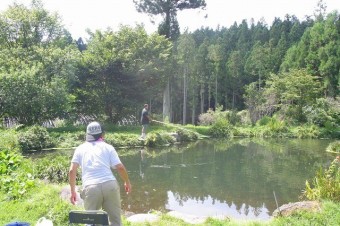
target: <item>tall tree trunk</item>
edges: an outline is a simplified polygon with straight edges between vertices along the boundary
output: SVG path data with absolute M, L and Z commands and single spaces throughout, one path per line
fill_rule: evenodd
M 187 66 L 185 66 L 184 70 L 184 74 L 183 91 L 183 117 L 182 124 L 185 125 L 186 123 L 186 119 L 187 115 L 186 117 L 187 107 L 187 73 L 188 69 L 187 71 Z
M 232 109 L 234 109 L 235 103 L 235 91 L 233 88 L 232 97 Z
M 211 106 L 211 82 L 209 82 L 208 87 L 208 107 L 210 110 Z
M 192 93 L 192 111 L 191 120 L 191 124 L 195 125 L 196 109 L 196 102 L 195 87 L 192 91 L 193 95 Z
M 216 74 L 215 83 L 215 90 L 216 88 L 215 93 L 215 107 L 219 106 L 218 105 L 217 97 L 218 93 L 218 81 L 217 77 L 218 73 Z
M 200 114 L 204 113 L 204 87 L 203 83 L 201 83 L 200 92 L 200 104 L 201 102 L 200 107 Z
M 163 94 L 163 121 L 169 120 L 167 121 L 171 122 L 170 109 L 171 105 L 170 104 L 170 78 L 169 78 Z

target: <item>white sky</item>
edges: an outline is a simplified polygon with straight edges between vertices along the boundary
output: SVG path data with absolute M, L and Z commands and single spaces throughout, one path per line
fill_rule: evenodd
M 207 6 L 205 11 L 199 10 L 185 10 L 178 13 L 179 24 L 182 32 L 186 27 L 190 32 L 202 27 L 209 27 L 215 30 L 218 25 L 225 27 L 229 27 L 235 22 L 240 23 L 245 18 L 248 22 L 252 18 L 257 22 L 263 17 L 269 26 L 276 16 L 283 19 L 286 14 L 295 15 L 302 21 L 306 15 L 312 15 L 316 8 L 319 0 L 206 0 Z M 136 23 L 140 24 L 143 23 L 147 31 L 151 33 L 157 30 L 157 21 L 155 25 L 150 22 L 150 18 L 145 14 L 138 13 L 135 9 L 133 0 L 42 0 L 45 8 L 51 12 L 57 12 L 61 17 L 64 25 L 71 33 L 74 39 L 81 37 L 87 37 L 85 30 L 88 28 L 93 31 L 97 29 L 104 30 L 108 27 L 118 30 L 119 24 L 135 26 Z M 0 13 L 8 8 L 7 7 L 15 2 L 22 3 L 29 5 L 32 0 L 0 0 Z M 327 13 L 336 10 L 340 13 L 340 0 L 322 0 L 327 6 Z M 204 17 L 208 14 L 207 18 Z

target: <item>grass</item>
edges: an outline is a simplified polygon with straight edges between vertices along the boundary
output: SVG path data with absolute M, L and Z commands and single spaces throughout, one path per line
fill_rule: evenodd
M 9 200 L 4 200 L 4 194 L 0 194 L 0 214 L 0 225 L 5 225 L 6 223 L 18 221 L 23 222 L 27 222 L 33 225 L 37 222 L 39 218 L 44 217 L 51 219 L 55 225 L 67 225 L 68 219 L 68 213 L 73 207 L 69 204 L 59 198 L 59 195 L 61 187 L 57 185 L 48 185 L 41 182 L 26 195 L 24 199 L 8 201 Z
M 24 199 L 13 201 L 4 200 L 5 195 L 0 193 L 0 225 L 4 225 L 10 222 L 18 221 L 31 223 L 31 225 L 35 225 L 39 218 L 44 217 L 52 220 L 55 226 L 64 226 L 68 225 L 68 214 L 70 210 L 79 209 L 68 202 L 60 198 L 60 192 L 63 185 L 47 184 L 39 182 L 36 187 L 27 194 Z M 340 220 L 340 203 L 329 201 L 322 201 L 322 211 L 316 213 L 308 212 L 300 212 L 288 217 L 282 217 L 273 219 L 269 221 L 248 221 L 228 219 L 226 220 L 221 220 L 209 218 L 202 224 L 197 224 L 197 226 L 224 226 L 243 225 L 247 226 L 252 225 L 271 225 L 275 226 L 284 225 L 331 225 L 337 225 Z M 152 223 L 134 223 L 128 222 L 124 216 L 123 218 L 123 225 L 132 226 L 187 226 L 192 225 L 181 220 L 164 214 L 162 214 L 159 221 Z
M 340 203 L 336 203 L 331 201 L 323 201 L 322 204 L 322 208 L 321 212 L 314 213 L 310 212 L 303 211 L 295 214 L 289 217 L 282 217 L 274 220 L 274 221 L 270 224 L 275 226 L 278 225 L 295 225 L 304 226 L 304 225 L 308 226 L 313 225 L 322 225 L 333 226 L 339 225 L 340 219 Z

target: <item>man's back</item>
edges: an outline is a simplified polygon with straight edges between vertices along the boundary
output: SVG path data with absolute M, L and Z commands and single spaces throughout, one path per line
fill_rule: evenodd
M 72 162 L 76 162 L 80 165 L 82 172 L 82 179 L 84 186 L 91 184 L 95 184 L 105 182 L 111 180 L 116 180 L 110 168 L 120 163 L 121 163 L 117 153 L 113 147 L 103 141 L 97 141 L 93 142 L 86 142 L 79 146 L 75 151 L 74 158 L 73 156 Z

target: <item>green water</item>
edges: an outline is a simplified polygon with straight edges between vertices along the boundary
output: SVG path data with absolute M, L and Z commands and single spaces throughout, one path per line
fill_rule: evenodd
M 298 201 L 306 181 L 314 177 L 316 171 L 320 166 L 327 167 L 334 158 L 334 155 L 324 152 L 331 140 L 302 140 L 298 139 L 260 140 L 242 140 L 226 141 L 206 140 L 179 146 L 156 149 L 142 149 L 130 151 L 131 155 L 120 157 L 128 169 L 133 188 L 133 192 L 129 195 L 122 194 L 122 206 L 124 210 L 136 213 L 144 213 L 154 210 L 168 211 L 175 210 L 183 213 L 201 216 L 212 216 L 221 215 L 228 216 L 238 219 L 269 219 L 272 213 L 277 207 L 274 196 L 275 195 L 279 206 L 286 203 Z

